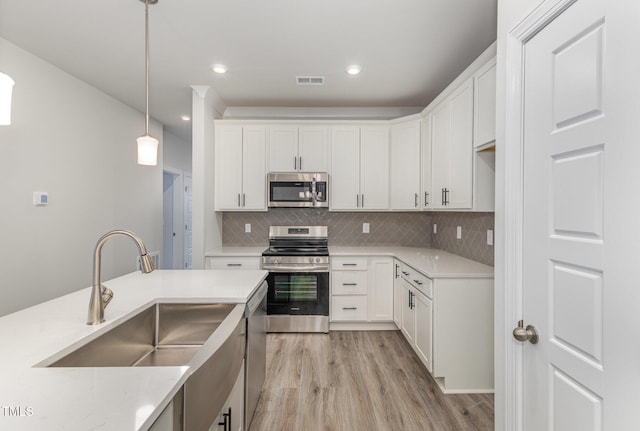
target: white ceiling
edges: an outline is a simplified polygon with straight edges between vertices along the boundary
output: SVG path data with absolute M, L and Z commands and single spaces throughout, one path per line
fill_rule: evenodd
M 191 85 L 210 85 L 228 106 L 273 107 L 424 107 L 458 74 L 496 39 L 496 0 L 159 0 L 158 4 L 150 6 L 150 115 L 183 139 L 190 137 L 190 126 L 179 119 L 180 115 L 191 113 Z M 0 36 L 25 49 L 133 107 L 144 111 L 144 3 L 139 0 L 0 0 Z M 321 75 L 327 77 L 325 86 L 300 87 L 295 85 L 296 75 Z M 229 72 L 223 76 L 215 76 L 208 67 L 215 62 L 229 66 Z M 362 74 L 353 78 L 343 71 L 352 62 L 362 65 Z

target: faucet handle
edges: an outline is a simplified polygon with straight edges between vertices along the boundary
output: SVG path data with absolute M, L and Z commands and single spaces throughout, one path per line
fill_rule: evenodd
M 105 286 L 101 284 L 101 292 L 104 309 L 106 307 L 113 298 L 113 294 L 112 290 Z

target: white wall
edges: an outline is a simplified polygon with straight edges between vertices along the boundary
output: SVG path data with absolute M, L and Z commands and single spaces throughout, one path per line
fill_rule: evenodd
M 166 167 L 187 172 L 192 172 L 192 147 L 191 143 L 184 140 L 165 130 L 163 136 L 163 145 L 162 149 L 163 153 L 163 165 Z
M 507 66 L 505 56 L 508 33 L 536 7 L 544 0 L 498 0 L 497 59 L 496 154 L 496 191 L 495 214 L 495 320 L 495 374 L 496 378 L 495 387 L 495 431 L 508 431 L 509 426 L 506 422 L 507 408 L 511 408 L 513 401 L 511 394 L 507 393 L 507 383 L 505 373 L 506 356 L 505 341 L 516 322 L 506 322 L 504 310 L 507 305 L 504 300 L 505 288 L 503 275 L 505 256 L 504 251 L 505 233 L 504 204 L 504 190 L 505 186 L 504 177 L 505 170 L 504 151 L 505 145 L 510 145 L 505 140 L 505 100 L 508 88 L 506 77 Z
M 4 314 L 92 285 L 93 248 L 98 237 L 106 231 L 116 228 L 130 229 L 140 234 L 150 251 L 160 250 L 162 242 L 162 153 L 157 167 L 137 166 L 135 138 L 144 133 L 144 115 L 1 38 L 0 38 L 0 69 L 15 79 L 12 119 L 11 126 L 0 126 L 0 315 Z M 103 254 L 103 281 L 135 270 L 136 247 L 130 241 L 118 238 L 105 246 Z M 49 192 L 49 206 L 33 207 L 31 198 L 34 191 Z M 162 127 L 152 123 L 152 135 L 162 140 Z

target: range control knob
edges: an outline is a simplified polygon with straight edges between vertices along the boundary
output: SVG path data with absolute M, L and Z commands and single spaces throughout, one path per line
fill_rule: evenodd
M 316 263 L 320 263 L 321 262 L 321 258 L 317 257 L 315 260 Z

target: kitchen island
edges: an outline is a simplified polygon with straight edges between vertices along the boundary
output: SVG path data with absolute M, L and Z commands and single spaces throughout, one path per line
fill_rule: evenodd
M 86 325 L 90 288 L 78 291 L 0 318 L 0 337 L 3 345 L 0 360 L 0 429 L 23 430 L 147 430 L 173 398 L 194 370 L 187 366 L 148 367 L 46 368 L 51 363 L 110 330 L 127 319 L 155 303 L 227 303 L 238 304 L 228 316 L 232 318 L 241 318 L 246 302 L 266 278 L 267 272 L 262 270 L 232 271 L 165 271 L 159 270 L 149 274 L 133 273 L 102 283 L 114 291 L 114 299 L 105 311 L 105 323 L 93 326 Z M 224 340 L 210 344 L 211 355 Z M 221 333 L 228 333 L 222 324 Z

